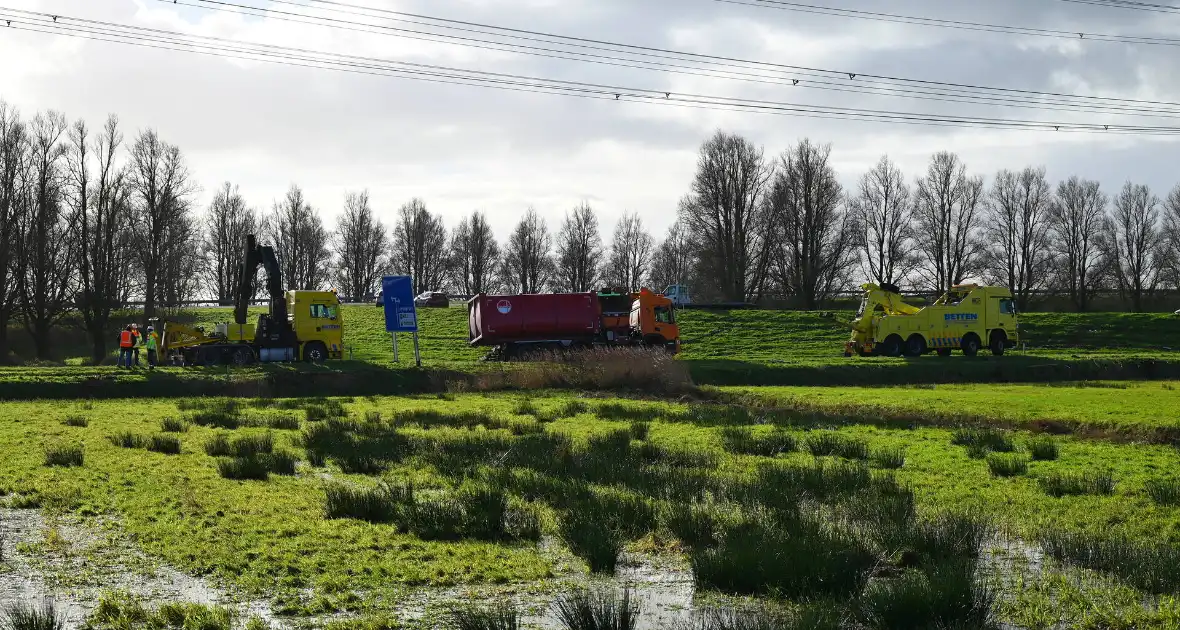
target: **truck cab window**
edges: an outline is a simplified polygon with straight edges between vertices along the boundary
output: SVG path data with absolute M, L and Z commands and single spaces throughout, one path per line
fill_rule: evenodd
M 667 324 L 673 323 L 672 310 L 667 307 L 655 307 L 654 310 L 656 323 Z
M 1015 314 L 1016 312 L 1014 301 L 1010 299 L 1002 299 L 1000 302 L 1000 310 L 999 308 L 1001 314 Z
M 326 305 L 316 304 L 312 304 L 310 316 L 317 319 L 325 319 L 329 318 L 329 309 Z

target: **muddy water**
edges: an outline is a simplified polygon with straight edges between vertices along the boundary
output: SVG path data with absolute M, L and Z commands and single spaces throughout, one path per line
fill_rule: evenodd
M 52 602 L 66 618 L 66 628 L 80 627 L 105 592 L 124 591 L 151 603 L 185 602 L 229 607 L 237 611 L 242 619 L 257 615 L 277 629 L 290 627 L 276 619 L 265 602 L 239 601 L 201 579 L 191 577 L 149 558 L 121 533 L 113 521 L 95 518 L 84 521 L 71 517 L 46 517 L 38 510 L 0 508 L 0 548 L 3 560 L 0 564 L 0 608 L 16 602 L 35 603 Z

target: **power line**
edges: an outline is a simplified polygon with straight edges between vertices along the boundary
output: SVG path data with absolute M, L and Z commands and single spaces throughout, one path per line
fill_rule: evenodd
M 1167 5 L 1126 0 L 1058 0 L 1069 3 L 1089 5 L 1112 8 L 1127 9 L 1143 11 L 1163 13 L 1180 14 L 1180 7 L 1172 5 Z
M 651 103 L 728 111 L 742 111 L 866 121 L 998 129 L 1053 130 L 1069 132 L 1098 132 L 1165 135 L 1180 133 L 1180 127 L 1157 127 L 1126 125 L 1102 125 L 961 116 L 946 116 L 894 111 L 822 106 L 696 94 L 672 94 L 658 90 L 496 73 L 380 59 L 264 44 L 233 42 L 222 39 L 125 25 L 99 26 L 72 23 L 70 17 L 7 9 L 25 14 L 34 13 L 42 18 L 32 22 L 1 13 L 0 20 L 6 20 L 8 28 L 164 49 L 322 69 L 328 69 L 481 87 L 489 87 L 621 101 Z
M 917 91 L 924 94 L 933 89 L 950 89 L 964 91 L 959 96 L 976 98 L 1005 96 L 1055 99 L 1044 104 L 1101 103 L 1180 107 L 1180 103 L 1173 102 L 1073 94 L 986 86 L 861 73 L 851 71 L 819 68 L 711 55 L 577 37 L 428 16 L 326 0 L 307 0 L 337 7 L 346 7 L 399 17 L 391 21 L 423 25 L 405 18 L 427 20 L 453 26 L 427 25 L 433 27 L 483 34 L 493 31 L 503 31 L 495 36 L 569 46 L 578 48 L 648 56 L 679 61 L 693 61 L 726 67 L 795 73 L 795 76 L 835 78 L 847 78 L 850 84 L 880 86 Z M 189 2 L 171 0 L 172 4 L 238 13 L 306 24 L 318 24 L 350 31 L 358 27 L 394 32 L 405 32 L 401 28 L 384 25 L 373 25 L 330 17 L 314 16 L 271 8 L 262 8 L 224 0 L 193 0 Z M 445 34 L 410 31 L 419 35 L 460 40 L 467 46 L 472 39 Z M 284 4 L 307 8 L 307 5 L 287 0 L 269 0 L 273 4 Z M 513 43 L 495 42 L 499 45 L 526 48 L 532 47 Z M 305 18 L 312 21 L 298 20 L 294 17 Z M 565 54 L 586 55 L 566 51 Z M 353 15 L 365 15 L 354 12 L 346 12 Z M 911 93 L 905 96 L 921 98 Z M 806 83 L 800 79 L 800 87 Z M 1151 113 L 1158 111 L 1154 106 Z
M 883 22 L 982 32 L 1086 41 L 1167 46 L 1180 46 L 1180 39 L 1160 37 L 1115 34 L 1080 31 L 1071 31 L 984 23 L 960 20 L 933 18 L 843 8 L 819 6 L 782 0 L 713 0 L 721 3 L 782 10 L 810 14 L 851 18 Z M 1061 1 L 1104 6 L 1120 6 L 1104 4 L 1099 0 L 1063 0 Z

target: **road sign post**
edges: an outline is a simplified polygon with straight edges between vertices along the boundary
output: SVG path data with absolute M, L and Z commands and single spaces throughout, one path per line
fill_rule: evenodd
M 414 301 L 412 280 L 410 276 L 385 276 L 382 280 L 383 301 L 385 310 L 386 330 L 391 333 L 395 363 L 399 361 L 397 339 L 397 332 L 409 332 L 413 334 L 415 350 L 415 361 L 417 366 L 421 367 L 421 359 L 418 340 L 418 328 Z

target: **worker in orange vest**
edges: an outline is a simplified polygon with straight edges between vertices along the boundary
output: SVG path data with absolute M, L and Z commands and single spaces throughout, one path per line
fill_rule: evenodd
M 131 325 L 127 325 L 124 330 L 120 332 L 119 341 L 119 350 L 118 367 L 131 368 L 132 349 L 134 345 L 134 339 Z
M 132 353 L 135 367 L 140 366 L 140 348 L 143 344 L 143 339 L 136 323 L 132 323 L 131 327 L 133 339 Z

